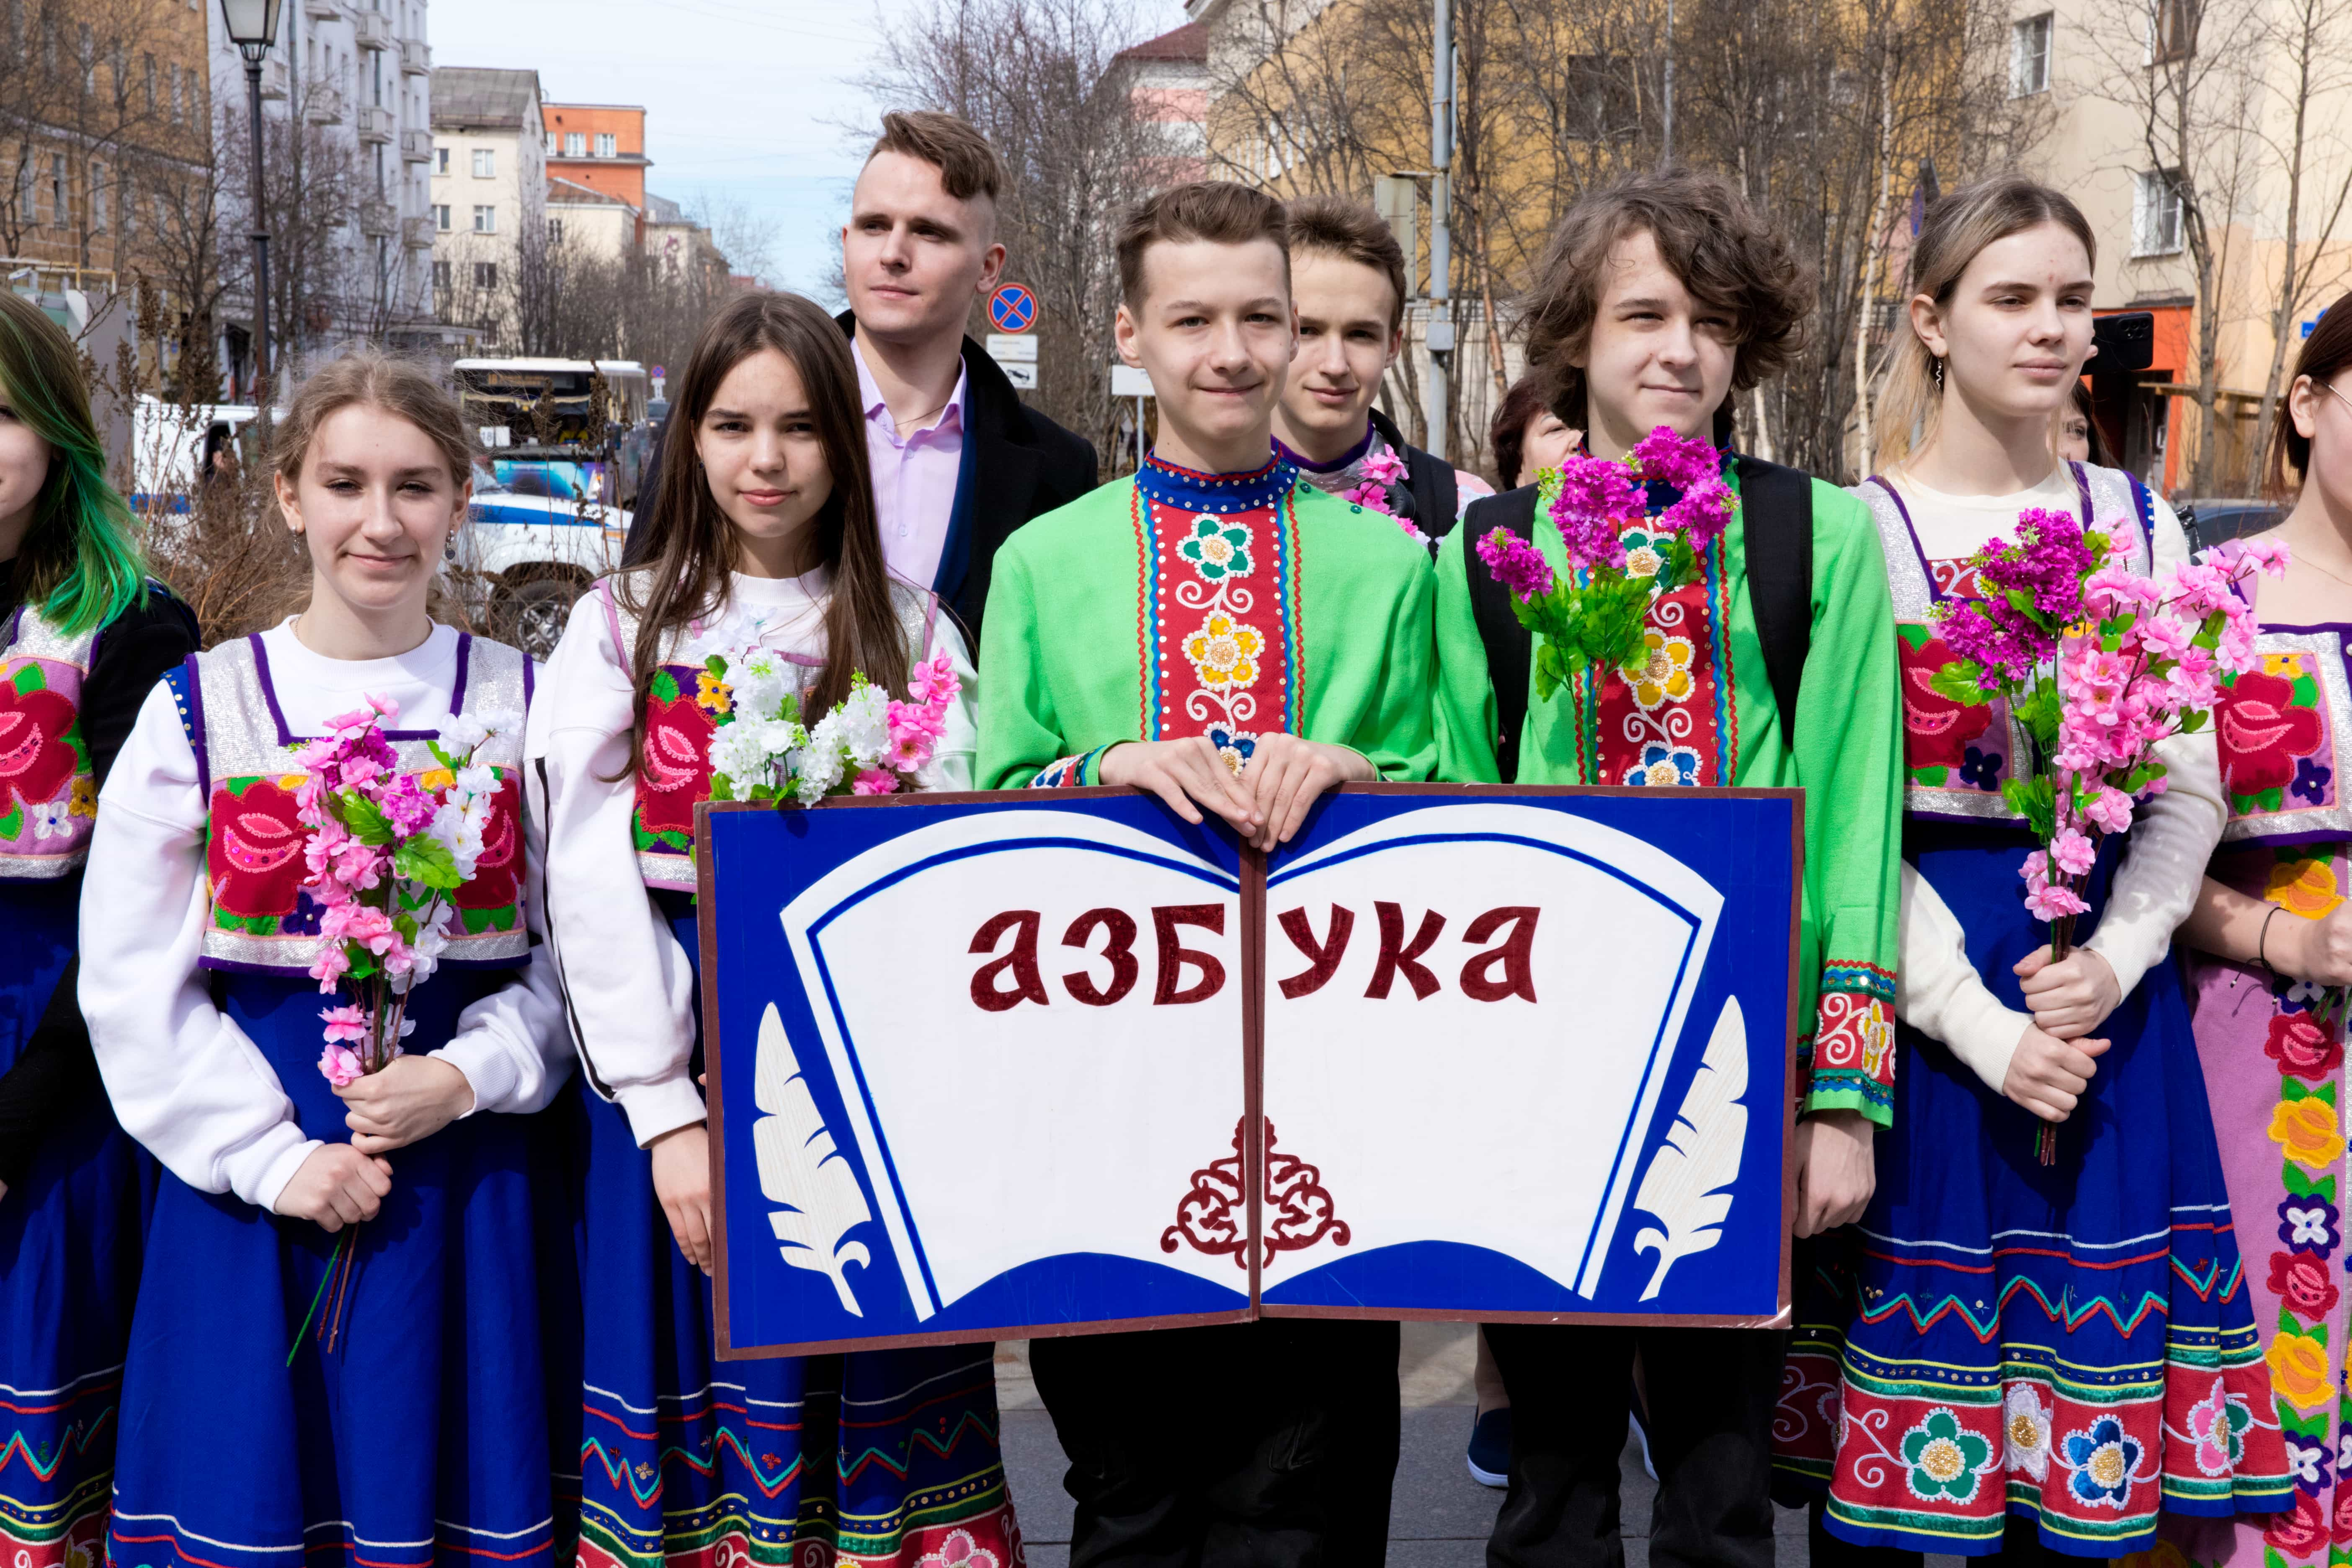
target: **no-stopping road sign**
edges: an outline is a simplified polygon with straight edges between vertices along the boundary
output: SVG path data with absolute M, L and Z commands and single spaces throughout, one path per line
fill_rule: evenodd
M 1037 315 L 1037 303 L 1034 296 L 1024 284 L 1007 283 L 997 289 L 989 299 L 988 310 L 992 324 L 998 331 L 1009 333 L 1025 332 L 1034 326 Z

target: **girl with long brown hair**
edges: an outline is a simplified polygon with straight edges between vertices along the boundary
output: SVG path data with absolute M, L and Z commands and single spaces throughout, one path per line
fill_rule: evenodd
M 551 923 L 582 1061 L 584 1334 L 582 1557 L 588 1564 L 653 1568 L 669 1559 L 803 1554 L 850 1563 L 1013 1563 L 1018 1542 L 997 1449 L 992 1355 L 984 1345 L 717 1364 L 710 1338 L 714 1221 L 701 1073 L 692 809 L 711 793 L 710 743 L 731 695 L 703 661 L 755 648 L 776 657 L 811 725 L 848 695 L 855 674 L 903 691 L 914 662 L 946 655 L 964 683 L 933 764 L 939 786 L 969 787 L 974 745 L 973 675 L 964 641 L 929 593 L 888 574 L 876 521 L 853 359 L 841 329 L 812 302 L 788 294 L 749 294 L 706 324 L 675 392 L 646 563 L 604 581 L 582 600 L 551 662 L 529 747 L 551 843 Z

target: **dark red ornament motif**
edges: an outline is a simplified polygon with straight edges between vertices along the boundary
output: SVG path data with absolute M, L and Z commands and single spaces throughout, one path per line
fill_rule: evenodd
M 2222 772 L 2231 793 L 2245 796 L 2285 786 L 2294 777 L 2296 759 L 2315 753 L 2324 738 L 2320 716 L 2315 709 L 2294 706 L 2294 683 L 2262 671 L 2248 671 L 2221 690 L 2216 715 L 2217 741 Z
M 269 778 L 250 780 L 241 794 L 232 793 L 226 782 L 215 790 L 207 849 L 208 868 L 215 903 L 231 915 L 252 918 L 289 915 L 296 910 L 298 892 L 310 875 L 303 851 L 309 830 L 300 823 L 297 799 Z
M 1321 1184 L 1319 1168 L 1276 1150 L 1274 1124 L 1265 1120 L 1267 1175 L 1261 1266 L 1270 1263 L 1278 1252 L 1304 1249 L 1328 1237 L 1337 1246 L 1347 1247 L 1352 1237 L 1348 1225 L 1336 1217 L 1333 1196 Z M 1177 1221 L 1163 1233 L 1160 1243 L 1163 1252 L 1174 1253 L 1181 1243 L 1207 1255 L 1233 1255 L 1237 1268 L 1248 1268 L 1243 1155 L 1245 1121 L 1237 1123 L 1232 1144 L 1234 1153 L 1192 1173 L 1191 1186 L 1178 1204 Z
M 516 905 L 521 869 L 521 825 L 519 781 L 513 774 L 501 777 L 483 833 L 483 847 L 476 863 L 475 874 L 452 895 L 453 903 L 460 909 L 498 910 Z
M 12 801 L 24 805 L 45 805 L 58 798 L 76 772 L 77 755 L 65 738 L 77 718 L 75 704 L 61 693 L 44 689 L 21 693 L 11 684 L 0 681 L 0 816 L 12 808 Z
M 648 832 L 693 832 L 695 804 L 709 798 L 712 771 L 708 750 L 717 726 L 713 718 L 698 705 L 691 694 L 667 700 L 650 695 L 646 700 L 643 733 L 643 759 L 635 794 L 639 821 Z
M 1958 766 L 1964 761 L 1969 743 L 1983 736 L 1993 714 L 1990 704 L 1964 705 L 1935 690 L 1932 682 L 1939 670 L 1957 657 L 1941 638 L 1932 638 L 1916 649 L 1905 638 L 1897 637 L 1902 667 L 1906 766 L 1915 769 Z

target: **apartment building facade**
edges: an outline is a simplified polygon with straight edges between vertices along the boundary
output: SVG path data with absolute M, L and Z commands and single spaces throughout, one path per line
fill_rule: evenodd
M 426 169 L 431 153 L 431 71 L 427 0 L 285 0 L 277 41 L 261 71 L 267 183 L 299 173 L 297 188 L 269 186 L 273 238 L 273 341 L 294 362 L 352 336 L 376 337 L 401 346 L 424 346 L 446 337 L 434 315 L 430 281 L 432 236 Z M 250 195 L 244 189 L 248 89 L 245 59 L 226 33 L 219 5 L 205 0 L 215 137 L 227 186 L 220 216 L 225 251 L 236 250 L 251 220 Z M 224 358 L 233 370 L 246 362 L 242 321 L 250 318 L 251 300 L 241 279 L 226 301 Z M 304 273 L 294 293 L 278 273 L 291 267 Z
M 444 67 L 434 72 L 430 200 L 434 224 L 433 281 L 436 300 L 445 318 L 476 331 L 480 349 L 512 353 L 549 244 L 549 190 L 540 79 L 533 70 Z

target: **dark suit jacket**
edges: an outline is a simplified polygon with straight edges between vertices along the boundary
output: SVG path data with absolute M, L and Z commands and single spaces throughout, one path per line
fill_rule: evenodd
M 1092 444 L 1022 403 L 1008 378 L 982 345 L 966 337 L 962 350 L 966 376 L 963 418 L 965 450 L 958 517 L 942 551 L 939 575 L 931 586 L 965 628 L 977 658 L 981 621 L 992 578 L 993 556 L 1005 539 L 1023 523 L 1086 495 L 1097 484 L 1097 458 Z M 640 496 L 648 503 L 634 515 L 624 561 L 639 563 L 658 469 L 650 469 Z M 846 333 L 855 330 L 854 316 L 845 310 L 837 319 Z

